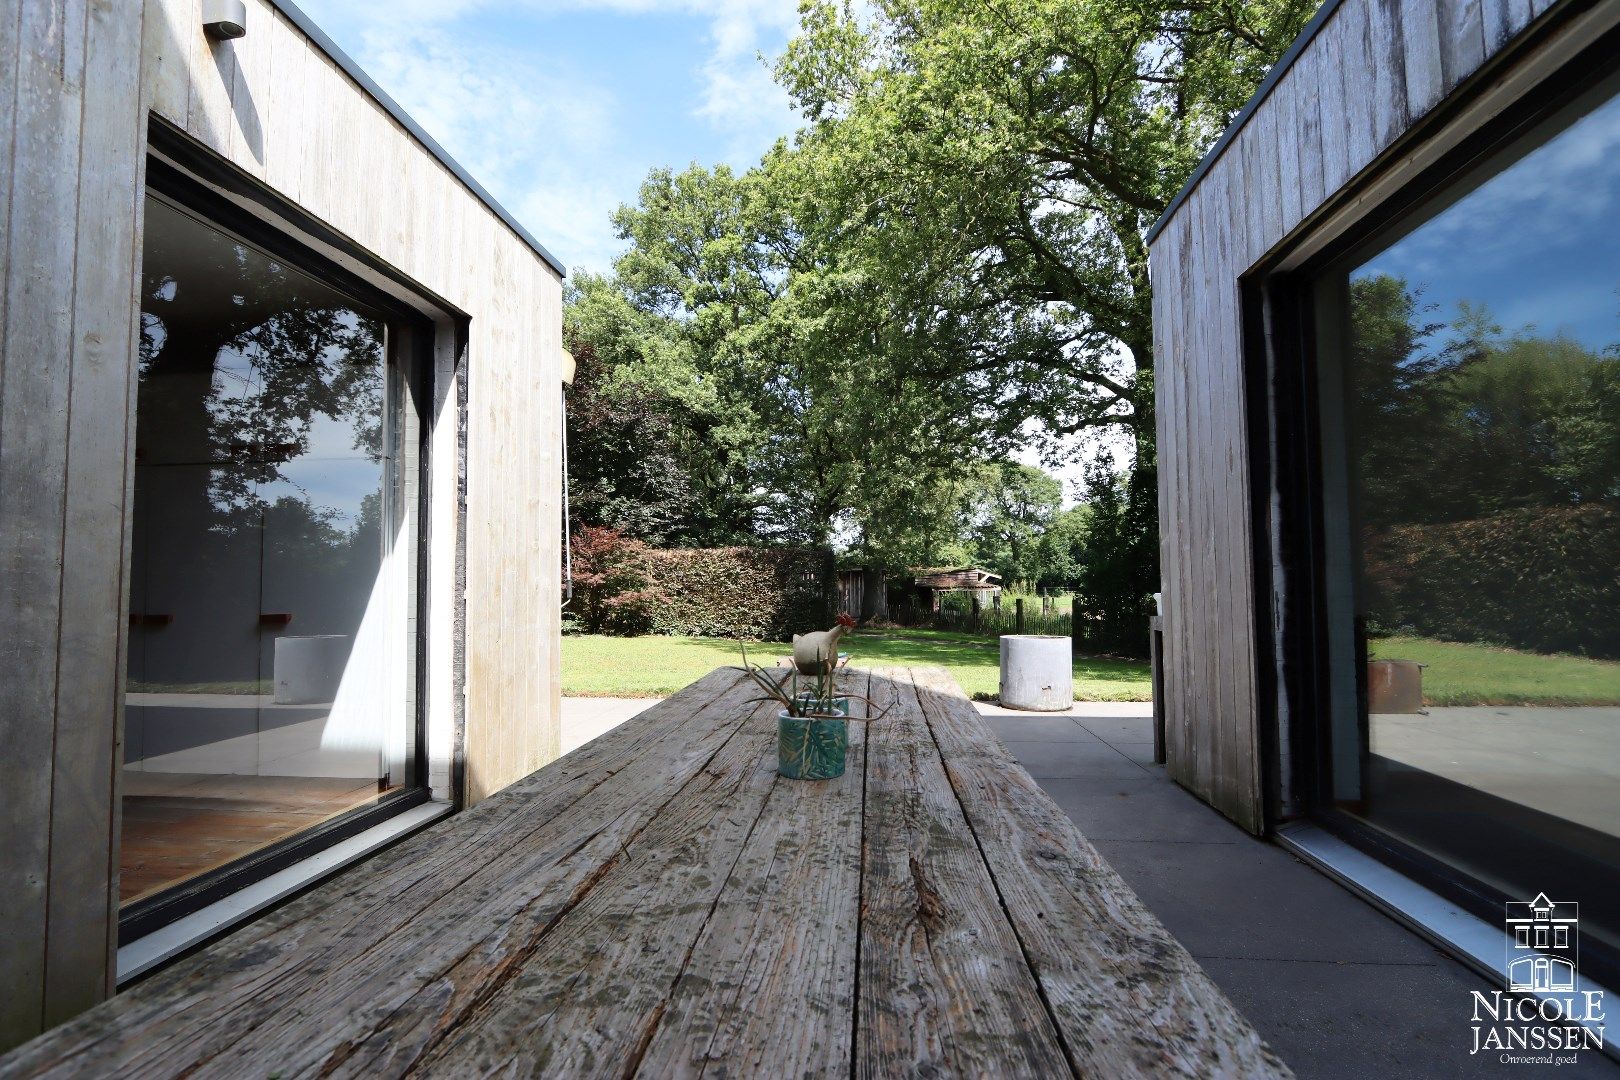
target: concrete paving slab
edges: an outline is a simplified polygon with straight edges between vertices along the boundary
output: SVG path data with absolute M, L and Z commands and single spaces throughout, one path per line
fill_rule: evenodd
M 1495 989 L 1469 970 L 1280 847 L 1251 836 L 1169 780 L 1163 768 L 1151 764 L 1152 742 L 1128 739 L 1131 728 L 1121 726 L 1099 737 L 1081 718 L 1071 749 L 1056 745 L 1057 737 L 1008 741 L 1009 747 L 1150 908 L 1185 945 L 1301 1078 L 1528 1076 L 1547 1067 L 1506 1064 L 1471 1054 L 1471 991 Z M 1041 778 L 1052 762 L 1094 767 L 1102 742 L 1136 767 L 1135 774 L 1106 769 L 1083 777 Z M 1620 1066 L 1587 1050 L 1575 1066 L 1556 1066 L 1558 1076 L 1620 1076 Z
M 1092 733 L 1109 742 L 1153 742 L 1153 722 L 1151 717 L 1101 717 L 1083 716 L 1077 718 L 1077 723 Z
M 1098 840 L 1096 846 L 1194 955 L 1294 961 L 1331 961 L 1344 963 L 1433 964 L 1439 956 L 1436 950 L 1331 880 L 1277 846 L 1252 840 L 1232 826 L 1235 842 L 1165 844 Z
M 983 715 L 1020 716 L 1036 717 L 1041 716 L 1095 716 L 1099 717 L 1118 716 L 1152 716 L 1152 702 L 1099 702 L 1077 701 L 1071 708 L 1058 712 L 1038 712 L 1008 709 L 995 702 L 977 701 L 975 705 Z
M 1035 778 L 1091 840 L 1156 841 L 1167 843 L 1196 842 L 1234 844 L 1248 840 L 1247 835 L 1222 821 L 1223 828 L 1211 831 L 1207 818 L 1213 811 L 1190 795 L 1138 767 L 1138 773 L 1128 778 Z
M 1472 973 L 1440 956 L 1433 964 L 1401 967 L 1330 962 L 1278 962 L 1204 957 L 1199 962 L 1299 1077 L 1320 1080 L 1360 1080 L 1371 1077 L 1487 1077 L 1504 1076 L 1613 1077 L 1619 1069 L 1608 1059 L 1590 1051 L 1580 1053 L 1575 1065 L 1503 1065 L 1492 1051 L 1472 1055 L 1471 991 L 1481 988 Z
M 1055 779 L 1086 779 L 1105 782 L 1118 780 L 1134 783 L 1143 777 L 1143 767 L 1122 754 L 1116 749 L 1100 742 L 1093 746 L 1047 742 L 1003 741 L 1036 780 Z
M 1123 755 L 1135 762 L 1146 767 L 1155 767 L 1154 754 L 1154 744 L 1150 741 L 1145 742 L 1116 742 L 1110 744 Z
M 613 729 L 661 700 L 657 698 L 632 698 L 564 697 L 561 703 L 561 753 L 567 754 Z
M 1028 742 L 1053 740 L 1065 742 L 1071 742 L 1088 734 L 1073 717 L 1033 714 L 1017 715 L 985 715 L 986 724 L 1002 738 Z

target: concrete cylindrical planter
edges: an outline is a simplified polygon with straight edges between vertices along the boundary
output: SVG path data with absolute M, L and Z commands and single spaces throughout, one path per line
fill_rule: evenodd
M 1073 706 L 1072 644 L 1069 636 L 1027 635 L 1005 635 L 1000 638 L 1000 703 L 1006 708 L 1033 711 L 1065 711 Z
M 304 704 L 327 703 L 334 701 L 349 657 L 351 638 L 347 635 L 306 635 L 278 637 L 274 643 L 273 666 L 273 684 L 274 702 L 278 704 Z
M 848 739 L 848 720 L 841 716 L 834 718 L 812 717 L 794 717 L 784 711 L 778 714 L 779 774 L 791 778 L 813 780 L 836 778 L 844 773 Z M 843 713 L 847 715 L 848 703 L 846 698 L 843 702 Z

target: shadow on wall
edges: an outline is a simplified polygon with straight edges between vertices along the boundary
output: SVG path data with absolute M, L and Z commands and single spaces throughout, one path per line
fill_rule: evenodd
M 217 129 L 220 123 L 235 123 L 236 133 L 259 165 L 265 164 L 263 122 L 250 88 L 250 75 L 256 75 L 255 66 L 268 67 L 275 15 L 265 3 L 247 0 L 247 37 L 229 41 L 216 41 L 204 34 L 199 0 L 187 3 L 157 5 L 162 17 L 148 20 L 145 64 L 163 68 L 174 79 L 184 81 L 193 104 L 189 110 L 199 121 L 187 121 L 185 127 L 200 126 L 202 137 L 218 146 L 230 146 L 233 132 Z M 220 112 L 196 105 L 197 101 L 229 103 L 230 121 Z M 185 25 L 175 25 L 176 18 L 186 20 Z M 209 62 L 202 62 L 205 51 Z

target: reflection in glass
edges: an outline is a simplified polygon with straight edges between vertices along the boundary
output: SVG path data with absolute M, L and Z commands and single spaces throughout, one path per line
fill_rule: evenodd
M 371 800 L 404 782 L 409 723 L 391 684 L 404 678 L 398 663 L 405 621 L 398 573 L 390 569 L 390 522 L 397 518 L 385 321 L 379 313 L 153 196 L 146 205 L 128 655 L 121 892 L 125 902 L 167 887 Z
M 1582 930 L 1612 947 L 1620 945 L 1620 244 L 1615 225 L 1620 209 L 1620 103 L 1611 84 L 1581 101 L 1420 217 L 1324 276 L 1318 287 L 1331 684 L 1333 791 L 1338 805 L 1515 900 L 1540 894 L 1581 904 Z

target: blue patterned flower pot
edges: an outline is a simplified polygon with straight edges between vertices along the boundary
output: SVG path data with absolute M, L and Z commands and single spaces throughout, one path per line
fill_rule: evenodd
M 779 773 L 785 777 L 810 780 L 829 779 L 843 775 L 848 739 L 848 720 L 843 718 L 809 718 L 795 717 L 781 711 L 778 715 Z M 842 711 L 847 715 L 848 702 L 844 699 Z

